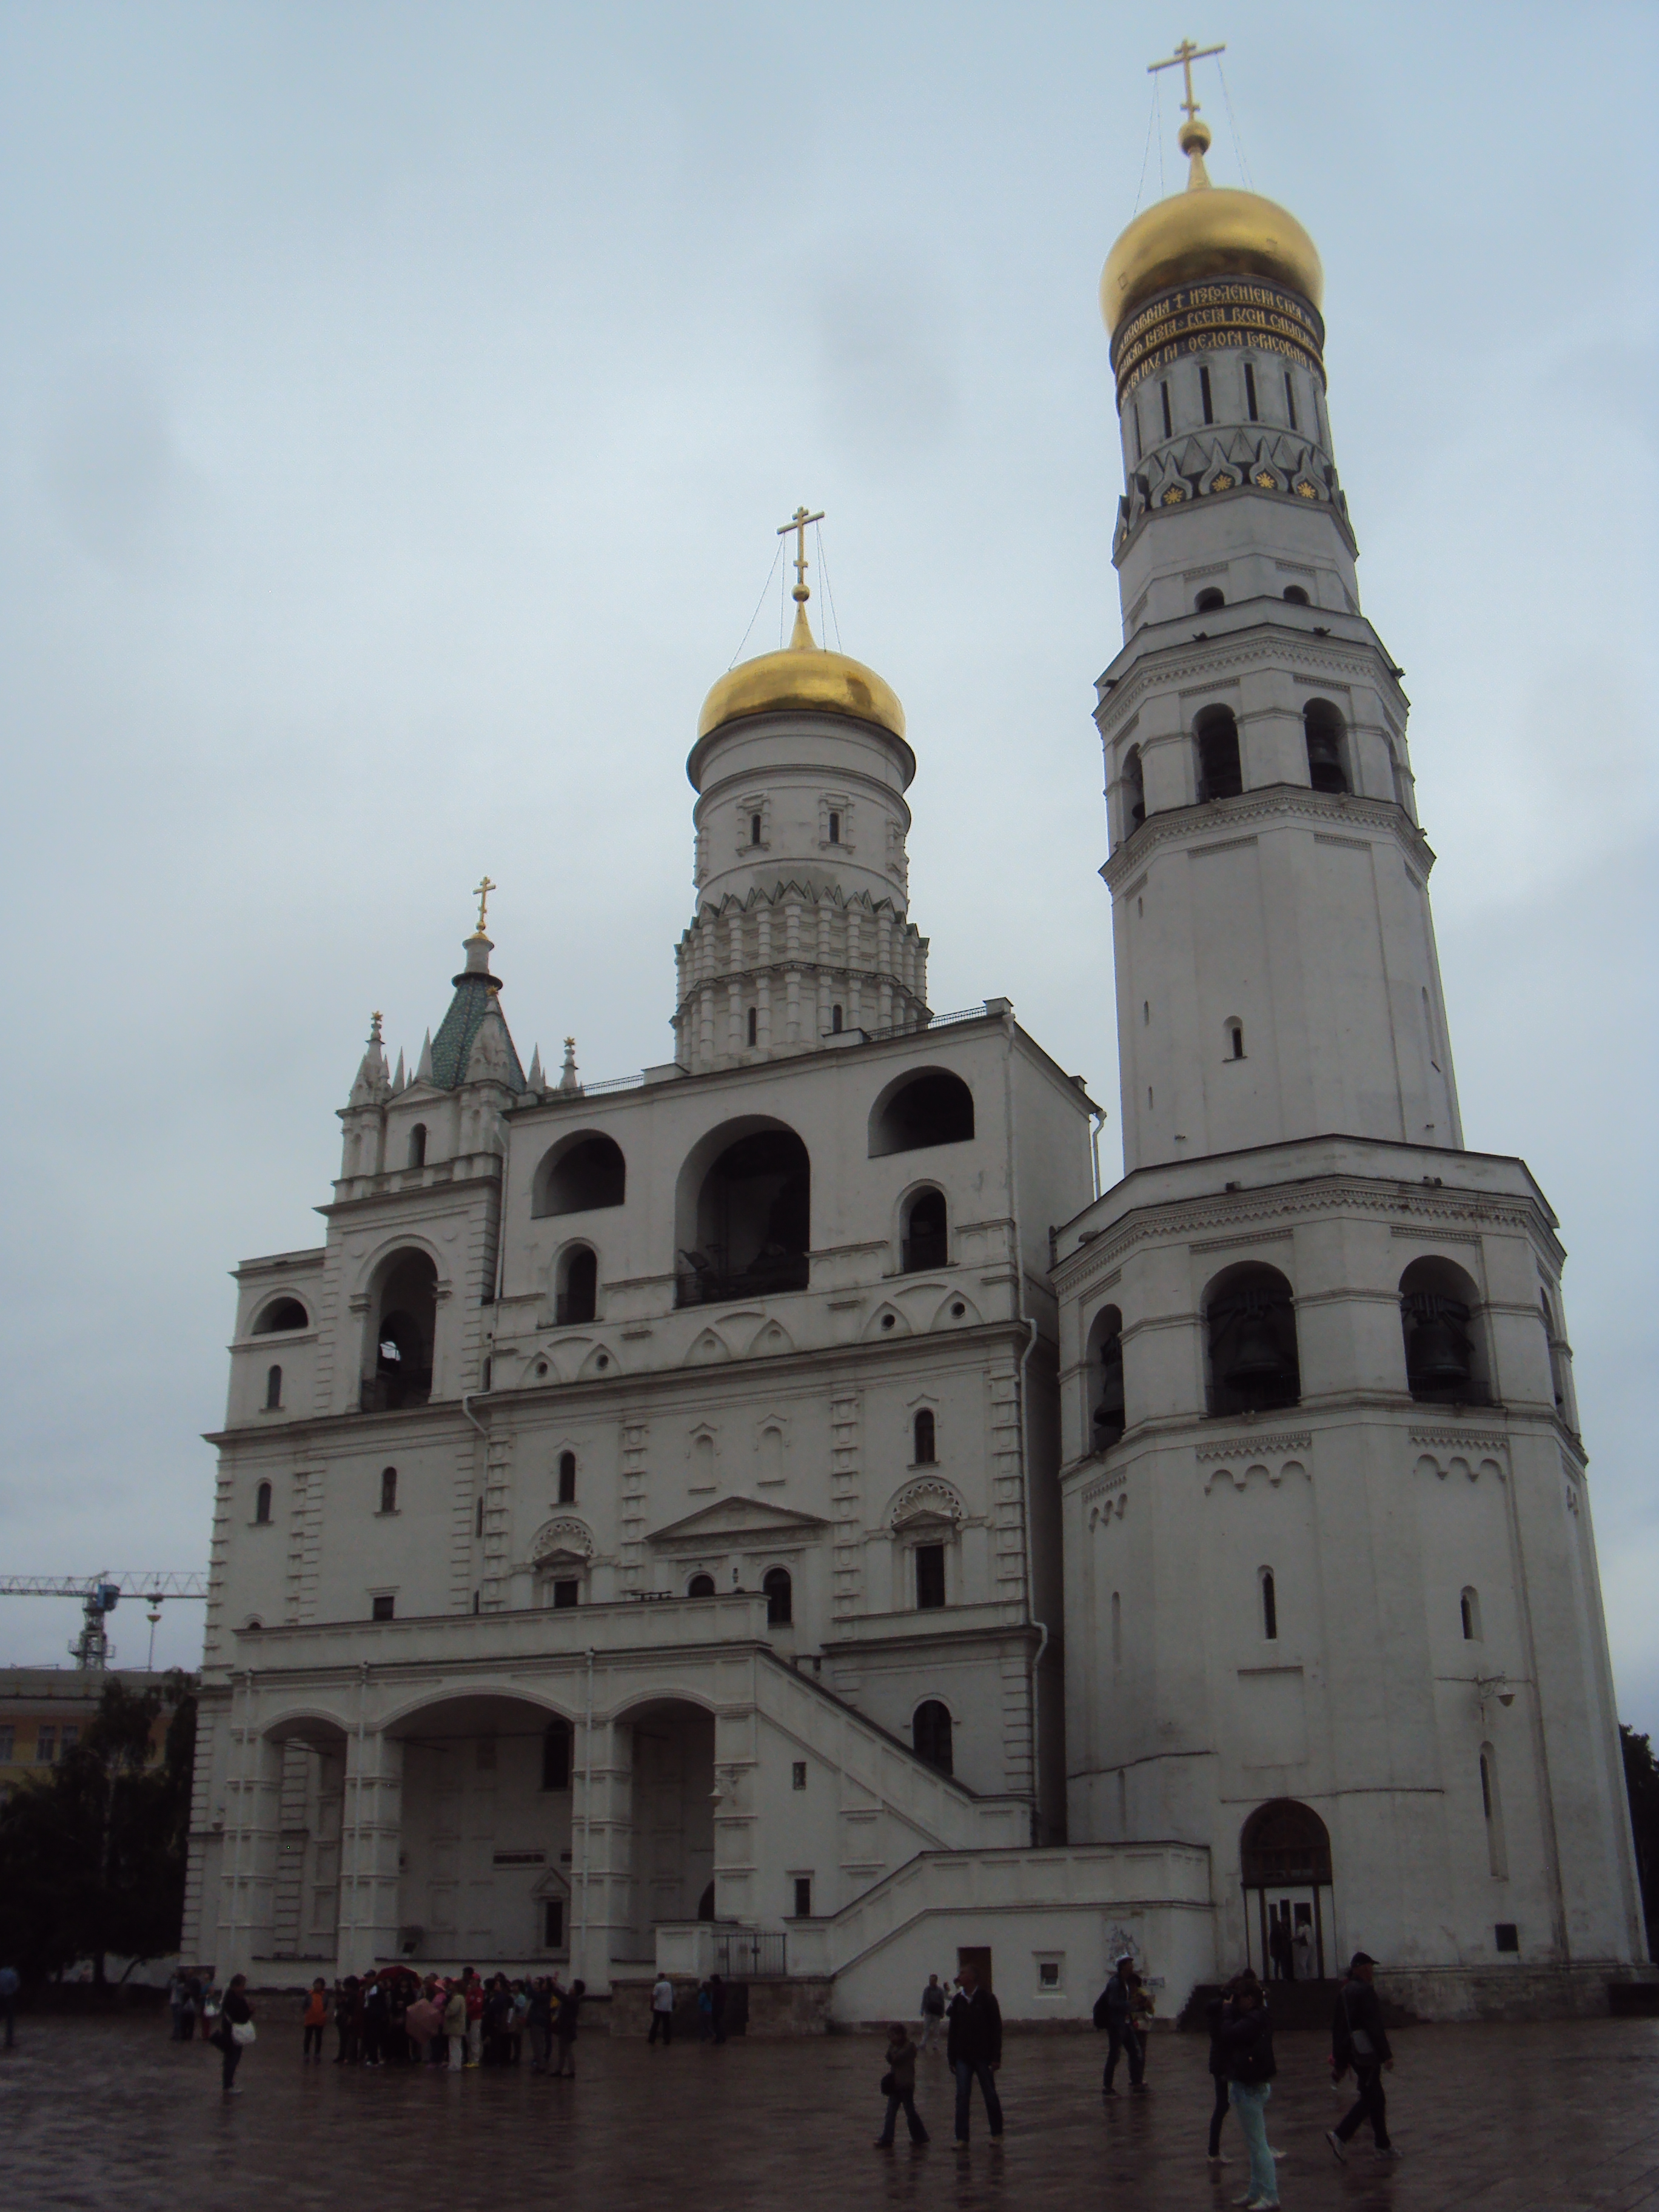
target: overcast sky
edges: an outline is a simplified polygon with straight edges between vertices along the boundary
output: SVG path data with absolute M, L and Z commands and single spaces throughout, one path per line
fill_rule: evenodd
M 395 1056 L 439 1021 L 484 869 L 507 1011 L 523 1057 L 574 1032 L 590 1080 L 669 1057 L 673 944 L 690 910 L 688 750 L 702 695 L 737 651 L 791 509 L 820 506 L 843 642 L 896 685 L 918 757 L 911 892 L 940 1009 L 1005 993 L 1040 1042 L 1116 1109 L 1109 911 L 1092 682 L 1121 636 L 1109 542 L 1120 473 L 1097 271 L 1136 204 L 1178 182 L 1170 80 L 1152 139 L 1147 63 L 1184 34 L 1227 41 L 1227 87 L 1201 70 L 1217 182 L 1249 181 L 1300 215 L 1325 258 L 1331 413 L 1370 615 L 1401 665 L 1468 1144 L 1525 1156 L 1562 1218 L 1571 1333 L 1622 1712 L 1659 1729 L 1659 1510 L 1653 1472 L 1655 1035 L 1653 9 L 1636 5 L 1070 4 L 568 5 L 27 5 L 0 4 L 0 698 L 6 754 L 7 1091 L 1 1569 L 202 1566 L 238 1259 L 320 1242 L 344 1098 L 375 1006 Z M 22 1598 L 0 1605 L 0 1660 L 61 1660 L 75 1609 Z M 194 1658 L 200 1608 L 174 1607 L 157 1659 Z M 120 1659 L 143 1663 L 145 1623 L 116 1616 Z M 776 581 L 746 649 L 775 644 Z

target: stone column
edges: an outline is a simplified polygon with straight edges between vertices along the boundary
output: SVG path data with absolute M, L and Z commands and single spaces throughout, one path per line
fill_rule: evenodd
M 263 1735 L 254 1715 L 254 1692 L 246 1686 L 233 1709 L 220 1876 L 220 1903 L 214 1967 L 222 1984 L 236 1972 L 250 1972 L 255 1959 L 268 1959 L 273 1954 L 275 1897 L 281 1817 L 283 1747 Z
M 633 1831 L 631 1730 L 598 1715 L 574 1730 L 572 1813 L 572 1913 L 571 1974 L 585 1979 L 590 1991 L 603 1992 L 610 1988 L 613 1958 L 626 1957 L 632 1947 Z
M 341 1905 L 338 1954 L 339 1972 L 362 1974 L 378 1962 L 392 1960 L 398 1956 L 400 1924 L 399 1866 L 404 1748 L 402 1741 L 367 1726 L 348 1735 L 342 1832 Z

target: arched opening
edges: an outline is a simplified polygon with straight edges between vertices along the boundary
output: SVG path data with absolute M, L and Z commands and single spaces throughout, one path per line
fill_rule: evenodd
M 902 1078 L 878 1099 L 870 1122 L 869 1156 L 874 1158 L 972 1139 L 975 1133 L 973 1093 L 960 1076 L 941 1070 L 919 1072 Z
M 436 1313 L 437 1273 L 433 1259 L 421 1251 L 406 1250 L 393 1255 L 380 1269 L 370 1369 L 362 1383 L 362 1405 L 363 1412 L 395 1410 L 427 1402 L 431 1395 Z
M 280 1410 L 282 1402 L 283 1368 L 274 1364 L 267 1370 L 264 1404 L 264 1410 Z
M 1304 588 L 1297 585 L 1291 585 L 1285 587 L 1282 595 L 1285 601 L 1293 605 L 1306 606 L 1310 605 L 1310 595 Z
M 1249 1961 L 1265 1979 L 1325 1979 L 1326 1894 L 1333 1882 L 1329 1834 L 1316 1811 L 1296 1801 L 1280 1799 L 1264 1803 L 1250 1814 L 1241 1832 L 1241 1869 Z
M 1194 602 L 1195 611 L 1200 613 L 1210 613 L 1224 608 L 1226 603 L 1224 593 L 1222 590 L 1213 587 L 1206 587 L 1197 593 Z
M 394 1467 L 386 1467 L 382 1469 L 380 1477 L 379 1511 L 382 1514 L 395 1513 L 398 1510 L 398 1469 Z
M 1209 1370 L 1206 1407 L 1212 1416 L 1282 1408 L 1299 1401 L 1301 1386 L 1293 1297 L 1290 1284 L 1277 1270 L 1256 1262 L 1226 1269 L 1207 1289 L 1204 1305 Z
M 1553 1399 L 1557 1413 L 1569 1425 L 1572 1426 L 1572 1414 L 1568 1392 L 1565 1347 L 1548 1294 L 1540 1291 L 1540 1308 L 1548 1356 Z
M 596 1253 L 586 1245 L 574 1245 L 566 1248 L 558 1259 L 556 1279 L 556 1320 L 560 1327 L 593 1322 L 597 1312 L 598 1266 Z
M 716 1594 L 714 1577 L 708 1572 L 699 1572 L 690 1577 L 686 1593 L 688 1597 L 703 1599 L 713 1598 Z
M 904 1202 L 902 1226 L 902 1273 L 909 1273 L 941 1267 L 948 1265 L 948 1237 L 946 1205 L 943 1193 L 929 1186 L 915 1193 Z
M 793 1583 L 789 1572 L 780 1565 L 766 1570 L 762 1581 L 762 1589 L 767 1603 L 767 1623 L 769 1627 L 791 1625 L 793 1619 Z
M 421 1169 L 425 1165 L 427 1158 L 428 1132 L 426 1124 L 416 1122 L 409 1132 L 407 1155 L 407 1164 L 410 1169 Z
M 281 1297 L 273 1300 L 261 1310 L 252 1325 L 252 1334 L 270 1334 L 303 1329 L 309 1326 L 309 1318 L 307 1310 L 300 1301 L 291 1297 Z
M 568 1723 L 555 1719 L 543 1731 L 541 1789 L 544 1792 L 562 1792 L 570 1790 L 572 1733 Z
M 1243 788 L 1237 723 L 1231 710 L 1221 705 L 1204 708 L 1195 720 L 1194 732 L 1198 757 L 1197 799 L 1201 804 L 1241 794 Z
M 1476 1317 L 1479 1294 L 1471 1279 L 1451 1261 L 1435 1256 L 1413 1261 L 1401 1278 L 1400 1292 L 1407 1384 L 1413 1397 L 1421 1401 L 1455 1404 L 1483 1404 L 1490 1401 L 1480 1334 Z
M 263 1480 L 258 1484 L 255 1492 L 253 1520 L 257 1525 L 267 1525 L 271 1522 L 273 1493 L 271 1482 Z
M 1115 1305 L 1109 1305 L 1096 1315 L 1090 1328 L 1087 1385 L 1091 1400 L 1091 1436 L 1093 1450 L 1108 1450 L 1124 1433 L 1126 1413 L 1121 1312 Z
M 1127 836 L 1144 822 L 1146 814 L 1142 757 L 1139 746 L 1132 746 L 1123 762 L 1122 775 L 1123 834 Z
M 681 1306 L 803 1290 L 810 1279 L 811 1163 L 805 1145 L 792 1129 L 773 1125 L 755 1127 L 727 1142 L 697 1179 L 696 1154 L 682 1172 L 680 1216 L 683 1237 L 676 1295 Z
M 557 1464 L 557 1484 L 556 1502 L 562 1504 L 575 1503 L 576 1498 L 577 1460 L 574 1451 L 567 1449 L 560 1454 Z
M 935 1418 L 933 1409 L 923 1407 L 915 1413 L 913 1422 L 913 1463 L 916 1465 L 932 1465 L 936 1463 L 936 1437 Z
M 1304 710 L 1304 733 L 1310 783 L 1315 790 L 1332 793 L 1346 793 L 1352 788 L 1346 763 L 1345 733 L 1340 715 L 1330 702 L 1318 699 L 1309 701 Z
M 953 1724 L 949 1709 L 939 1700 L 927 1700 L 916 1708 L 913 1719 L 913 1745 L 919 1759 L 947 1776 L 953 1773 Z
M 715 1730 L 714 1716 L 702 1707 L 679 1699 L 661 1699 L 635 1710 L 617 1729 L 617 1747 L 627 1774 L 623 1832 L 617 1836 L 618 1857 L 611 1862 L 631 1868 L 633 1879 L 628 1888 L 630 1923 L 614 1930 L 611 1956 L 651 1965 L 655 1959 L 655 1923 L 693 1920 L 714 1876 L 714 1821 L 723 1787 L 714 1769 Z
M 618 1144 L 606 1134 L 568 1137 L 550 1151 L 538 1169 L 532 1196 L 532 1213 L 538 1217 L 563 1215 L 620 1206 L 625 1201 L 626 1162 Z
M 1460 1597 L 1460 1617 L 1462 1636 L 1465 1641 L 1479 1642 L 1483 1640 L 1478 1592 L 1472 1585 L 1462 1589 Z
M 1226 1045 L 1225 1057 L 1230 1060 L 1243 1060 L 1245 1057 L 1243 1030 L 1242 1022 L 1237 1018 L 1230 1018 L 1224 1025 Z

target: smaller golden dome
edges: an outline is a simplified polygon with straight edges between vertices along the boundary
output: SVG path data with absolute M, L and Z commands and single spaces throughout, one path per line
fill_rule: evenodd
M 1101 313 L 1112 335 L 1135 307 L 1172 288 L 1222 276 L 1249 274 L 1285 287 L 1319 309 L 1322 298 L 1322 265 L 1312 239 L 1294 216 L 1275 203 L 1253 192 L 1211 186 L 1202 161 L 1210 134 L 1202 122 L 1188 122 L 1180 137 L 1191 164 L 1187 188 L 1155 204 L 1126 228 L 1115 243 L 1103 269 L 1100 286 Z
M 769 713 L 794 709 L 836 714 L 874 724 L 902 740 L 906 720 L 897 696 L 882 678 L 856 659 L 816 644 L 802 605 L 799 605 L 793 632 L 788 647 L 738 664 L 719 679 L 708 694 L 698 722 L 699 741 L 723 724 Z

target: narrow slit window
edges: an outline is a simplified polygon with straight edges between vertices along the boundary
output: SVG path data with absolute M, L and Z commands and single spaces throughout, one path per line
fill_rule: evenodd
M 1200 366 L 1200 376 L 1203 416 L 1206 425 L 1212 424 L 1214 419 L 1210 372 L 1207 366 Z
M 1242 1023 L 1234 1018 L 1227 1024 L 1227 1057 L 1233 1060 L 1241 1060 L 1246 1058 Z
M 398 1471 L 395 1467 L 386 1467 L 381 1471 L 379 1510 L 383 1515 L 397 1511 L 398 1482 Z
M 762 842 L 763 817 L 758 813 L 753 813 L 750 818 L 750 840 L 751 846 L 759 846 Z
M 1160 385 L 1164 431 L 1164 434 L 1166 440 L 1172 436 L 1173 431 L 1169 386 L 1168 382 L 1164 380 Z
M 1142 436 L 1138 398 L 1132 401 L 1133 424 L 1133 429 L 1135 458 L 1138 464 L 1143 458 Z
M 830 811 L 828 818 L 828 842 L 832 845 L 839 844 L 841 841 L 841 826 L 842 817 L 839 811 Z
M 915 1415 L 914 1424 L 914 1463 L 919 1465 L 936 1464 L 936 1446 L 935 1418 L 932 1409 L 921 1408 Z
M 836 1004 L 831 1006 L 831 1034 L 842 1034 L 843 1030 L 843 1011 L 842 1006 Z
M 1113 1591 L 1110 1601 L 1111 1650 L 1114 1666 L 1121 1664 L 1122 1654 L 1121 1622 L 1121 1593 Z
M 811 1890 L 811 1878 L 808 1876 L 793 1877 L 793 1888 L 794 1917 L 806 1918 L 812 1917 Z
M 483 1533 L 484 1510 L 484 1500 L 481 1494 L 475 1501 L 475 1539 L 482 1539 Z
M 1462 1591 L 1460 1601 L 1460 1619 L 1464 1640 L 1476 1642 L 1483 1640 L 1482 1637 L 1478 1593 L 1472 1586 Z
M 577 1469 L 576 1456 L 574 1451 L 567 1450 L 560 1455 L 558 1463 L 557 1502 L 562 1504 L 575 1503 L 576 1498 L 576 1480 Z
M 1291 372 L 1285 371 L 1284 378 L 1288 422 L 1293 430 L 1298 428 L 1293 379 Z
M 1278 1641 L 1279 1632 L 1275 1578 L 1272 1569 L 1263 1569 L 1261 1578 L 1264 1639 L 1270 1641 Z
M 265 1410 L 281 1409 L 283 1371 L 280 1365 L 272 1365 L 267 1371 L 265 1399 Z
M 254 1518 L 256 1524 L 265 1525 L 270 1522 L 272 1516 L 272 1485 L 267 1481 L 261 1481 L 256 1489 Z
M 416 1122 L 410 1132 L 408 1148 L 408 1166 L 411 1169 L 421 1169 L 426 1164 L 428 1134 L 426 1125 Z
M 747 1010 L 747 1042 L 749 1047 L 753 1048 L 757 1044 L 757 1010 L 752 1006 Z
M 945 1547 L 941 1543 L 917 1546 L 915 1555 L 917 1608 L 922 1610 L 942 1609 L 946 1604 Z
M 1247 407 L 1249 418 L 1252 422 L 1259 420 L 1258 403 L 1253 365 L 1247 362 L 1244 365 L 1244 375 Z

